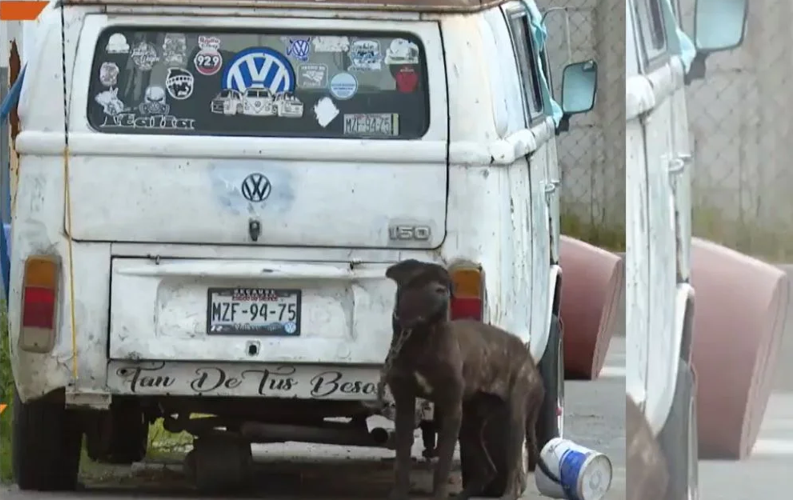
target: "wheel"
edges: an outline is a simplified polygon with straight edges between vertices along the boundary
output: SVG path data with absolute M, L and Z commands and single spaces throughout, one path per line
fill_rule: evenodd
M 74 413 L 66 410 L 62 401 L 37 400 L 22 403 L 15 388 L 14 395 L 12 437 L 12 466 L 14 479 L 21 490 L 54 491 L 63 491 L 74 490 L 77 484 L 82 438 L 82 431 Z
M 631 486 L 627 490 L 627 500 L 663 499 L 667 490 L 669 476 L 664 456 L 647 421 L 643 412 L 629 395 L 626 395 L 626 459 L 630 466 L 630 480 Z
M 539 365 L 545 387 L 545 396 L 537 423 L 536 431 L 538 451 L 554 437 L 561 437 L 564 416 L 562 411 L 564 399 L 564 364 L 561 323 L 557 315 L 552 315 L 548 346 Z M 487 426 L 483 434 L 486 447 L 497 471 L 495 476 L 479 496 L 486 497 L 501 497 L 506 489 L 507 479 L 505 469 L 507 448 L 506 443 L 510 417 L 508 406 L 494 397 L 492 402 L 488 403 L 492 413 L 488 418 Z M 471 457 L 473 445 L 462 439 L 460 443 L 460 453 L 463 487 L 472 479 L 474 462 Z M 529 470 L 533 470 L 533 464 L 529 464 Z
M 109 412 L 103 412 L 91 421 L 90 427 L 86 429 L 86 444 L 88 455 L 92 460 L 103 463 L 118 464 L 130 464 L 141 461 L 146 455 L 148 443 L 148 423 L 138 403 L 133 400 L 113 401 Z
M 189 475 L 194 481 L 199 491 L 203 493 L 218 494 L 243 490 L 249 483 L 253 463 L 250 443 L 231 435 L 211 435 L 197 438 L 194 443 L 194 447 L 185 460 Z
M 657 439 L 666 461 L 669 479 L 665 500 L 686 500 L 697 497 L 690 494 L 696 494 L 698 486 L 698 447 L 696 397 L 696 385 L 693 371 L 689 363 L 681 359 L 679 365 L 674 400 L 672 408 L 666 422 L 659 434 Z

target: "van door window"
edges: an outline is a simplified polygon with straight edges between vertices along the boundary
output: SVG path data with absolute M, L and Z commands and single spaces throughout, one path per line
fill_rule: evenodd
M 309 31 L 293 32 L 196 31 L 181 29 L 126 27 L 112 27 L 100 35 L 95 52 L 87 114 L 90 125 L 101 133 L 305 137 L 367 139 L 415 139 L 423 136 L 429 127 L 429 109 L 424 50 L 420 39 L 410 33 L 313 32 Z
M 531 119 L 540 118 L 543 114 L 543 102 L 539 77 L 539 69 L 537 65 L 536 51 L 533 45 L 528 15 L 523 10 L 508 14 L 510 32 L 522 83 L 525 99 Z
M 667 53 L 667 42 L 664 22 L 663 11 L 660 2 L 665 0 L 635 0 L 637 18 L 639 21 L 639 27 L 646 63 L 650 64 Z

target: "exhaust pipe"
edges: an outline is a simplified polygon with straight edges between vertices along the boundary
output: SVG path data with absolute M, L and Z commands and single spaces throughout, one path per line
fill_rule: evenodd
M 396 434 L 393 429 L 386 429 L 381 427 L 377 427 L 370 430 L 370 435 L 372 439 L 378 446 L 393 450 L 395 447 L 395 438 Z
M 368 433 L 359 428 L 350 427 L 346 428 L 340 427 L 333 428 L 252 422 L 246 422 L 240 426 L 240 432 L 243 437 L 251 442 L 264 443 L 287 442 L 287 441 L 339 445 L 343 446 L 384 447 L 393 449 L 394 443 L 393 432 L 382 428 L 376 428 Z

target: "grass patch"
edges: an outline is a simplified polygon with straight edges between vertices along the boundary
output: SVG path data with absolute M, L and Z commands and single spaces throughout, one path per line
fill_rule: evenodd
M 571 211 L 563 211 L 560 216 L 560 226 L 561 234 L 584 241 L 592 245 L 608 250 L 616 252 L 625 252 L 625 232 L 624 221 L 615 221 L 608 224 L 595 221 L 586 221 Z
M 170 433 L 163 428 L 162 419 L 158 419 L 149 427 L 148 446 L 147 458 L 156 460 L 160 459 L 173 458 L 183 455 L 192 444 L 193 438 L 188 432 Z
M 720 210 L 709 205 L 703 198 L 695 201 L 692 213 L 692 234 L 725 246 L 742 253 L 773 262 L 781 263 L 788 262 L 793 258 L 793 227 L 787 220 L 783 223 L 761 221 L 752 216 L 743 219 L 727 216 Z

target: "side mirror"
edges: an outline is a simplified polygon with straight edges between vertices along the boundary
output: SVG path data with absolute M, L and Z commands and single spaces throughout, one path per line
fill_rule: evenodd
M 745 33 L 746 22 L 748 15 L 748 0 L 696 0 L 695 9 L 694 32 L 695 46 L 698 52 L 707 53 L 712 53 L 734 49 L 742 44 Z
M 734 49 L 742 44 L 745 34 L 748 15 L 748 0 L 696 0 L 695 7 L 694 32 L 694 43 L 697 53 L 686 76 L 686 84 L 694 80 L 704 78 L 706 70 L 705 61 L 710 54 Z
M 561 104 L 563 115 L 557 128 L 557 134 L 568 131 L 570 117 L 576 114 L 586 113 L 594 108 L 597 90 L 597 72 L 598 66 L 596 60 L 588 60 L 567 65 L 563 71 Z

